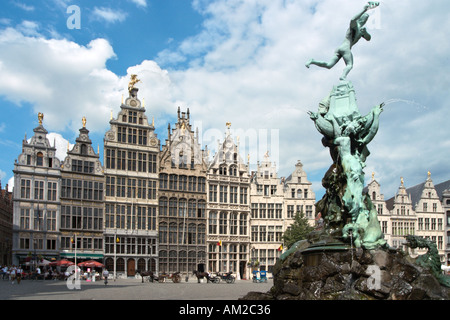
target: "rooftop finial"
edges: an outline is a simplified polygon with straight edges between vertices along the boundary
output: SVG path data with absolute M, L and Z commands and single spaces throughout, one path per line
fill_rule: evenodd
M 132 88 L 133 90 L 136 83 L 140 82 L 142 81 L 138 79 L 136 74 L 132 74 L 131 76 L 131 80 L 128 85 L 128 90 L 131 95 Z
M 39 111 L 38 116 L 39 125 L 42 125 L 44 116 L 44 114 L 40 112 Z

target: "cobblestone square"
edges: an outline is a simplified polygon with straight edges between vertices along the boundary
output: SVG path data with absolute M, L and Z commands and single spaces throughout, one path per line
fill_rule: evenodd
M 81 281 L 81 290 L 69 290 L 65 281 L 41 280 L 22 280 L 20 284 L 16 282 L 12 283 L 6 280 L 0 280 L 0 299 L 3 300 L 236 300 L 242 297 L 251 291 L 266 292 L 272 287 L 273 280 L 269 279 L 267 283 L 254 283 L 250 280 L 237 280 L 234 284 L 229 284 L 222 282 L 218 284 L 210 283 L 197 283 L 197 279 L 191 278 L 188 282 L 174 283 L 170 281 L 165 283 L 154 283 L 146 282 L 142 283 L 140 278 L 118 279 L 115 281 L 110 280 L 106 287 L 102 281 L 92 282 Z

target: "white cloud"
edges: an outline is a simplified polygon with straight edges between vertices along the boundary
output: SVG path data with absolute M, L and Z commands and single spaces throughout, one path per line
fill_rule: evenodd
M 128 14 L 119 10 L 114 10 L 110 8 L 100 7 L 101 8 L 95 7 L 92 14 L 93 14 L 94 19 L 103 20 L 109 23 L 123 22 L 126 18 Z
M 29 11 L 34 11 L 36 7 L 29 5 L 19 2 L 15 1 L 17 2 L 13 2 L 14 4 L 15 5 L 20 8 L 26 11 L 31 12 Z
M 191 118 L 202 121 L 204 127 L 224 128 L 225 121 L 231 121 L 234 128 L 278 128 L 280 132 L 280 172 L 288 176 L 296 159 L 301 159 L 307 172 L 315 173 L 317 182 L 332 163 L 328 150 L 322 147 L 321 138 L 307 114 L 307 110 L 316 110 L 319 103 L 337 82 L 344 67 L 342 60 L 333 70 L 315 68 L 307 69 L 303 66 L 309 58 L 329 59 L 344 37 L 349 21 L 362 8 L 361 1 L 333 0 L 311 1 L 246 1 L 230 0 L 197 1 L 193 4 L 205 17 L 202 31 L 195 36 L 187 39 L 174 51 L 165 50 L 161 55 L 176 63 L 185 57 L 192 62 L 187 70 L 171 70 L 169 75 L 178 91 L 175 97 L 191 107 Z M 397 191 L 399 176 L 410 177 L 411 186 L 424 181 L 428 170 L 444 173 L 441 181 L 450 178 L 445 160 L 450 156 L 449 148 L 439 148 L 435 141 L 448 141 L 444 115 L 450 106 L 448 86 L 450 77 L 445 67 L 450 49 L 447 39 L 450 23 L 441 9 L 446 3 L 442 0 L 435 0 L 432 6 L 424 2 L 413 6 L 405 0 L 381 5 L 376 28 L 371 29 L 372 42 L 362 41 L 354 47 L 355 65 L 349 77 L 355 85 L 360 110 L 363 115 L 367 114 L 371 107 L 384 101 L 403 100 L 386 106 L 378 135 L 369 147 L 372 153 L 367 162 L 368 169 L 375 170 L 383 192 L 390 195 Z M 432 21 L 439 21 L 443 24 L 437 29 Z
M 56 156 L 61 162 L 62 163 L 66 157 L 67 155 L 67 149 L 71 150 L 74 146 L 74 144 L 70 144 L 68 140 L 64 138 L 61 134 L 52 132 L 51 132 L 47 134 L 47 138 L 49 141 L 51 146 L 55 147 L 56 149 Z
M 199 34 L 187 39 L 175 50 L 164 50 L 158 55 L 157 63 L 147 60 L 127 70 L 127 76 L 118 76 L 106 68 L 106 62 L 115 56 L 112 46 L 107 40 L 97 39 L 85 47 L 66 40 L 48 40 L 9 28 L 0 32 L 0 94 L 17 103 L 28 101 L 34 103 L 34 110 L 45 113 L 45 126 L 52 130 L 60 130 L 69 127 L 76 131 L 82 116 L 87 116 L 89 131 L 105 132 L 111 108 L 118 114 L 121 94 L 125 95 L 129 74 L 136 73 L 141 80 L 139 97 L 145 100 L 148 117 L 157 116 L 156 125 L 163 130 L 167 127 L 167 119 L 176 115 L 176 107 L 190 108 L 192 121 L 201 125 L 203 132 L 213 129 L 223 134 L 227 120 L 232 122 L 232 128 L 243 132 L 279 129 L 279 175 L 290 175 L 298 158 L 317 189 L 321 188 L 320 180 L 332 162 L 328 150 L 322 146 L 320 136 L 306 112 L 317 109 L 318 104 L 337 82 L 344 66 L 342 61 L 331 70 L 316 68 L 306 69 L 304 65 L 309 58 L 328 59 L 343 40 L 350 18 L 362 8 L 360 0 L 244 0 L 194 0 L 193 5 L 205 18 Z M 412 6 L 407 0 L 380 5 L 380 25 L 370 30 L 373 41 L 358 43 L 354 48 L 355 66 L 349 76 L 355 87 L 361 114 L 367 114 L 372 106 L 384 101 L 390 101 L 382 115 L 379 133 L 368 147 L 372 153 L 367 162 L 366 177 L 374 171 L 385 196 L 395 193 L 401 175 L 412 185 L 423 182 L 429 170 L 443 179 L 435 178 L 435 183 L 448 179 L 449 138 L 445 115 L 450 106 L 448 87 L 450 76 L 446 70 L 450 48 L 449 38 L 450 22 L 446 17 L 445 0 L 434 0 L 432 5 L 423 1 Z M 125 14 L 109 9 L 96 8 L 97 17 L 112 22 L 125 21 Z M 215 149 L 216 140 L 202 142 Z M 176 69 L 181 61 L 183 68 Z M 268 150 L 261 150 L 260 157 Z
M 129 0 L 134 3 L 139 7 L 147 7 L 147 0 Z

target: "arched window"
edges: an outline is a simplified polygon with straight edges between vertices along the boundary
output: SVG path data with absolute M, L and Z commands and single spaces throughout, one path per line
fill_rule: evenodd
M 168 201 L 166 197 L 161 197 L 159 200 L 159 215 L 162 216 L 167 216 L 168 212 Z
M 178 216 L 177 215 L 177 205 L 178 201 L 177 198 L 170 198 L 169 201 L 169 216 L 174 217 Z
M 159 226 L 159 242 L 162 243 L 167 243 L 168 239 L 167 235 L 168 235 L 167 223 L 161 223 Z

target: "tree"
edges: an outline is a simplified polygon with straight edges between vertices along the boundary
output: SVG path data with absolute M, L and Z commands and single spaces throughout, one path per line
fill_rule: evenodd
M 284 232 L 283 236 L 283 240 L 286 247 L 289 248 L 298 241 L 306 239 L 308 234 L 315 229 L 309 223 L 303 212 L 297 212 L 295 215 L 293 224 Z

